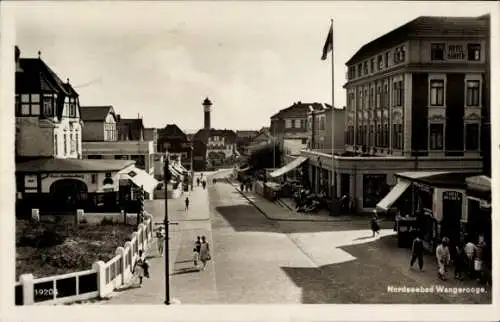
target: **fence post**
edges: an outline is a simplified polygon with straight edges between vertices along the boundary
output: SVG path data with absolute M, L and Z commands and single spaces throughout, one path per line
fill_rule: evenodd
M 76 223 L 77 227 L 83 220 L 84 216 L 84 210 L 82 209 L 77 209 L 76 214 Z
M 138 228 L 139 241 L 142 250 L 145 251 L 144 242 L 144 238 L 145 228 L 144 224 L 141 223 Z
M 31 209 L 31 220 L 34 222 L 40 222 L 40 214 L 39 209 Z
M 93 263 L 92 268 L 97 271 L 97 276 L 98 284 L 97 282 L 98 290 L 98 294 L 100 298 L 104 298 L 105 297 L 107 292 L 106 289 L 106 265 L 102 260 L 101 262 L 100 260 Z
M 125 284 L 125 273 L 126 269 L 125 256 L 125 249 L 122 247 L 117 247 L 117 248 L 115 251 L 115 257 L 116 255 L 120 255 L 120 257 L 119 262 L 120 260 L 122 264 L 121 267 L 121 273 L 120 271 L 121 277 L 121 282 L 120 286 Z
M 23 305 L 32 305 L 34 302 L 34 278 L 33 274 L 22 274 L 19 278 L 23 291 Z
M 133 262 L 133 255 L 131 251 L 132 247 L 132 243 L 130 241 L 126 241 L 128 242 L 125 242 L 124 252 L 127 256 L 127 260 L 124 265 L 125 265 L 126 269 L 124 271 L 125 275 L 124 276 L 124 281 L 126 284 L 130 280 L 132 273 L 131 273 Z M 128 263 L 130 262 L 131 264 Z
M 138 234 L 137 232 L 133 232 L 131 236 L 131 241 L 133 248 L 133 256 L 135 256 L 138 252 L 138 248 L 139 247 L 135 248 L 135 245 L 139 246 L 136 243 L 138 239 Z

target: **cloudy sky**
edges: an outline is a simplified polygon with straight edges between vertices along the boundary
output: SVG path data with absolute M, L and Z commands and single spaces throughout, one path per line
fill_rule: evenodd
M 280 109 L 290 106 L 294 101 L 311 102 L 331 102 L 331 60 L 320 61 L 321 52 L 332 17 L 335 22 L 335 106 L 344 106 L 346 98 L 342 86 L 345 81 L 345 63 L 362 45 L 420 15 L 475 16 L 490 12 L 493 3 L 442 2 L 320 2 L 234 2 L 154 1 L 102 2 L 76 1 L 67 3 L 43 1 L 24 3 L 10 1 L 7 5 L 16 19 L 16 41 L 24 57 L 37 57 L 38 49 L 47 64 L 64 80 L 69 79 L 79 92 L 82 105 L 112 105 L 124 117 L 136 117 L 140 112 L 147 127 L 163 127 L 168 123 L 175 123 L 185 130 L 195 130 L 203 125 L 202 101 L 207 96 L 213 101 L 212 114 L 212 126 L 217 128 L 256 129 L 269 125 L 269 117 Z

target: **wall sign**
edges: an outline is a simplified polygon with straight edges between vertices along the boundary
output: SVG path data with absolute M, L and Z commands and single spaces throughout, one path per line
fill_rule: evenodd
M 444 191 L 443 194 L 443 200 L 448 201 L 462 201 L 462 195 L 460 192 L 454 191 Z
M 465 55 L 464 46 L 460 44 L 451 44 L 453 45 L 448 45 L 447 50 L 447 58 L 450 60 L 465 60 Z
M 78 178 L 83 179 L 86 177 L 82 174 L 78 174 L 64 173 L 59 173 L 55 174 L 50 174 L 50 177 L 55 178 Z
M 38 179 L 37 175 L 25 175 L 24 180 L 24 191 L 27 192 L 37 192 L 38 190 Z

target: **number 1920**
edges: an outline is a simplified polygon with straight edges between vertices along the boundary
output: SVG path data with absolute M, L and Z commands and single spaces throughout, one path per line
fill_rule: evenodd
M 41 288 L 39 289 L 35 289 L 34 292 L 35 296 L 54 296 L 52 295 L 57 294 L 57 290 L 52 288 L 45 289 L 41 289 Z

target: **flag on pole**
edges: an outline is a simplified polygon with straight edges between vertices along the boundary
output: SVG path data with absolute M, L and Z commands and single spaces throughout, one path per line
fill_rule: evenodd
M 323 51 L 321 59 L 325 61 L 329 52 L 333 51 L 333 23 L 330 27 L 328 35 L 323 48 Z

